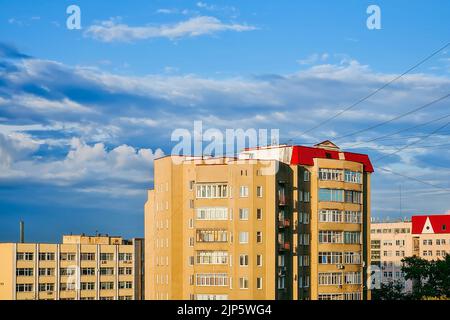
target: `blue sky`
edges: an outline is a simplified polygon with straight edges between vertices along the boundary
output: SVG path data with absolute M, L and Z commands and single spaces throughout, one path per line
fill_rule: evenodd
M 327 138 L 331 139 L 381 122 L 445 95 L 450 91 L 450 49 L 444 50 L 408 75 L 330 123 L 304 136 L 299 134 L 368 94 L 448 42 L 450 38 L 450 8 L 445 1 L 224 1 L 63 1 L 0 1 L 0 241 L 17 241 L 19 218 L 26 220 L 28 241 L 57 241 L 62 233 L 75 232 L 120 234 L 129 237 L 143 235 L 143 207 L 147 188 L 152 187 L 152 164 L 154 158 L 171 152 L 170 133 L 177 128 L 192 129 L 194 120 L 202 120 L 206 127 L 227 128 L 279 128 L 282 140 L 290 139 L 311 144 Z M 445 127 L 423 141 L 418 140 L 448 122 L 449 100 L 445 100 L 390 124 L 336 142 L 350 151 L 368 153 L 374 160 L 412 142 L 417 144 L 374 164 L 448 189 L 450 173 L 448 144 L 450 127 Z M 442 213 L 450 210 L 450 192 L 377 170 L 373 178 L 373 216 L 390 218 L 420 213 Z M 67 30 L 66 7 L 76 3 L 81 9 L 81 30 Z M 381 30 L 368 30 L 366 9 L 371 3 L 381 7 Z M 382 135 L 443 118 L 382 140 L 367 141 Z M 399 187 L 403 190 L 403 213 L 399 212 Z

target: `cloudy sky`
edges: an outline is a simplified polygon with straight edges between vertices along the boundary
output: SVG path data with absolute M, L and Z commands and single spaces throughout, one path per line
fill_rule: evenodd
M 172 152 L 171 132 L 178 128 L 193 129 L 194 120 L 202 120 L 205 128 L 280 128 L 281 140 L 307 145 L 329 138 L 348 151 L 368 153 L 376 166 L 372 196 L 373 216 L 394 218 L 413 214 L 442 213 L 450 211 L 450 98 L 443 99 L 384 125 L 380 124 L 450 94 L 450 46 L 443 50 L 405 76 L 337 118 L 307 133 L 303 133 L 382 86 L 450 41 L 450 8 L 445 1 L 375 1 L 381 8 L 382 30 L 368 30 L 366 25 L 368 1 L 191 1 L 39 1 L 0 1 L 0 241 L 17 241 L 18 220 L 25 219 L 28 241 L 57 241 L 62 233 L 98 232 L 131 236 L 143 236 L 143 205 L 146 199 L 146 189 L 151 188 L 153 159 Z M 81 30 L 68 30 L 66 9 L 71 3 L 81 7 Z M 400 187 L 402 191 L 402 212 L 399 199 Z

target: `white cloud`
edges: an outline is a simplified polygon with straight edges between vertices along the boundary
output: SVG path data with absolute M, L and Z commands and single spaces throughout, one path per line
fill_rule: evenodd
M 204 35 L 209 35 L 225 31 L 232 31 L 239 32 L 255 30 L 255 26 L 233 23 L 225 23 L 214 17 L 206 16 L 198 16 L 177 23 L 157 26 L 129 26 L 114 19 L 104 21 L 99 24 L 89 26 L 83 35 L 105 42 L 127 42 L 137 40 L 142 40 L 154 38 L 167 38 L 172 40 L 187 37 L 194 37 Z
M 329 54 L 327 53 L 317 54 L 319 53 L 316 53 L 309 55 L 307 58 L 298 60 L 297 62 L 302 65 L 310 65 L 318 63 L 322 63 L 329 59 Z
M 118 119 L 122 122 L 135 125 L 138 125 L 150 127 L 157 127 L 159 124 L 159 122 L 150 118 L 142 118 L 126 117 L 122 117 Z
M 62 100 L 50 100 L 37 96 L 30 94 L 22 94 L 13 96 L 9 101 L 9 103 L 13 104 L 39 112 L 61 112 L 68 113 L 66 112 L 75 113 L 92 113 L 95 111 L 88 107 L 82 105 L 71 100 L 67 98 L 63 98 Z
M 68 185 L 86 184 L 88 188 L 114 188 L 127 184 L 133 185 L 138 183 L 145 184 L 150 183 L 152 178 L 151 171 L 154 159 L 164 155 L 161 149 L 152 150 L 143 148 L 139 149 L 124 144 L 108 150 L 102 142 L 90 145 L 77 138 L 73 138 L 70 142 L 69 150 L 64 158 L 60 160 L 48 160 L 37 158 L 33 159 L 30 155 L 38 149 L 38 144 L 34 142 L 27 136 L 0 136 L 0 177 L 4 179 L 26 179 L 30 181 L 46 182 L 52 184 L 70 186 Z

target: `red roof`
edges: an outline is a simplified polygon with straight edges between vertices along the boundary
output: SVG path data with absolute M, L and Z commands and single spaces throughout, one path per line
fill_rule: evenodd
M 330 150 L 314 147 L 297 146 L 293 146 L 291 161 L 291 165 L 307 165 L 311 166 L 314 165 L 314 158 L 332 159 L 339 160 L 339 153 L 343 153 L 345 160 L 355 162 L 362 163 L 364 167 L 364 171 L 372 173 L 374 170 L 368 155 L 348 152 L 343 152 L 334 150 Z
M 415 234 L 429 233 L 434 234 L 443 234 L 450 233 L 450 217 L 449 213 L 444 215 L 422 215 L 412 216 L 412 233 Z

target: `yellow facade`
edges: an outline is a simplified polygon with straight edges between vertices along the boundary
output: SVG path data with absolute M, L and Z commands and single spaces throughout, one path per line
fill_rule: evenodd
M 126 300 L 143 299 L 143 250 L 142 239 L 134 239 L 130 241 L 126 241 L 119 237 L 74 235 L 64 236 L 62 244 L 24 243 L 0 243 L 0 250 L 0 300 L 115 300 L 122 299 Z
M 290 151 L 282 152 L 276 151 L 277 157 L 273 157 L 267 152 L 262 155 L 256 152 L 251 157 L 210 159 L 190 157 L 173 156 L 157 159 L 154 163 L 154 189 L 148 191 L 148 200 L 145 205 L 146 299 L 363 299 L 370 299 L 370 292 L 365 285 L 370 257 L 368 253 L 370 237 L 370 173 L 364 171 L 363 164 L 343 159 L 314 159 L 314 165 L 293 165 L 285 160 Z M 324 189 L 337 189 L 346 197 L 341 201 L 322 201 L 319 194 Z M 338 170 L 342 179 L 322 180 L 318 172 L 324 169 Z M 322 221 L 320 212 L 336 211 L 343 218 L 339 221 Z M 334 253 L 340 260 L 324 263 L 323 254 Z M 347 180 L 342 177 L 349 172 L 358 177 L 357 182 Z M 342 240 L 324 244 L 322 239 L 330 239 L 335 236 Z M 358 201 L 345 201 L 352 194 Z M 227 194 L 221 193 L 224 187 Z

